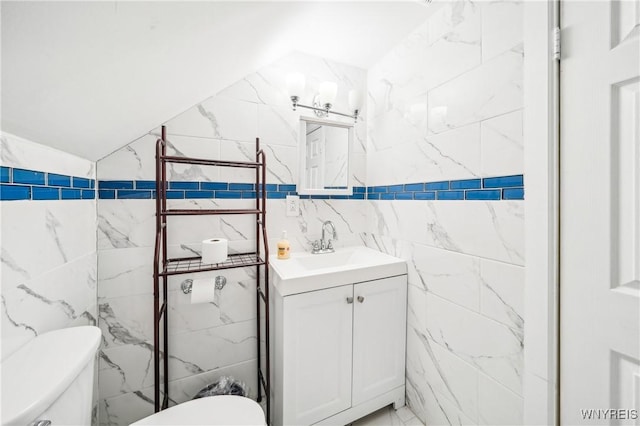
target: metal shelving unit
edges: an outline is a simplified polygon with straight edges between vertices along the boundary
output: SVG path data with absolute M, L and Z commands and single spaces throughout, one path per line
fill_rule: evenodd
M 156 412 L 168 407 L 169 398 L 168 375 L 168 326 L 167 297 L 168 277 L 174 275 L 246 267 L 256 267 L 257 351 L 258 366 L 257 371 L 257 401 L 262 403 L 263 395 L 266 399 L 266 422 L 270 425 L 270 370 L 269 347 L 269 293 L 268 282 L 269 266 L 268 262 L 269 254 L 266 224 L 266 157 L 257 137 L 255 142 L 256 160 L 245 162 L 225 161 L 173 156 L 167 155 L 166 127 L 162 126 L 161 136 L 156 143 L 156 234 L 154 258 L 154 400 Z M 167 209 L 167 163 L 195 164 L 209 166 L 243 168 L 255 169 L 255 209 L 218 209 L 214 210 L 196 209 Z M 230 254 L 225 262 L 214 264 L 203 264 L 201 257 L 167 258 L 167 235 L 168 217 L 173 216 L 202 215 L 245 215 L 255 215 L 256 225 L 256 246 L 254 252 Z M 261 364 L 262 347 L 261 342 L 263 335 L 265 346 L 265 369 Z M 264 309 L 264 334 L 262 330 L 262 309 Z M 260 268 L 264 268 L 263 275 Z

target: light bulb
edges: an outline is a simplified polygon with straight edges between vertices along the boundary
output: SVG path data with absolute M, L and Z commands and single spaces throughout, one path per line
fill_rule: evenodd
M 325 81 L 320 84 L 319 89 L 319 102 L 323 107 L 327 104 L 333 104 L 335 100 L 337 93 L 337 85 L 335 82 Z
M 303 94 L 305 86 L 305 78 L 304 74 L 298 72 L 294 72 L 287 75 L 286 84 L 287 82 L 287 88 L 289 96 L 295 96 L 299 97 Z
M 360 91 L 356 90 L 350 90 L 348 96 L 349 106 L 352 111 L 359 110 L 361 109 L 362 101 L 362 95 Z

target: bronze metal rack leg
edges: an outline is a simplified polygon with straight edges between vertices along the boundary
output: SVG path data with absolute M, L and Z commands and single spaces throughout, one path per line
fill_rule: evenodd
M 162 409 L 167 408 L 169 396 L 169 390 L 168 386 L 169 382 L 168 369 L 168 309 L 167 304 L 168 288 L 167 277 L 163 275 L 163 304 L 165 308 L 163 312 L 163 371 L 164 375 L 163 379 L 164 391 Z M 162 161 L 161 177 L 161 205 L 162 211 L 166 211 L 166 197 L 167 181 L 166 162 Z M 163 270 L 166 269 L 167 255 L 167 217 L 162 215 L 162 224 L 163 230 L 162 234 L 163 266 Z M 162 151 L 162 156 L 166 157 L 166 126 L 162 126 L 162 138 L 164 142 L 161 147 Z M 160 196 L 157 192 L 156 197 Z
M 265 269 L 264 274 L 264 300 L 265 306 L 264 310 L 265 320 L 265 375 L 264 379 L 265 383 L 266 405 L 266 421 L 269 426 L 271 423 L 271 415 L 270 368 L 270 356 L 269 307 L 269 252 L 268 245 L 266 216 L 267 208 L 266 182 L 267 162 L 264 151 L 260 151 L 262 158 L 261 182 L 262 186 L 261 194 L 262 198 L 261 223 L 262 227 L 262 240 L 264 248 L 264 265 Z
M 154 412 L 160 411 L 160 331 L 159 327 L 160 317 L 160 280 L 159 271 L 161 263 L 160 258 L 161 254 L 160 251 L 162 227 L 162 219 L 159 213 L 161 207 L 160 203 L 161 197 L 161 158 L 162 154 L 161 147 L 164 141 L 161 136 L 156 143 L 156 205 L 156 235 L 154 257 L 154 285 L 153 289 L 154 299 L 154 386 Z
M 261 302 L 260 291 L 260 265 L 256 265 L 256 302 L 257 324 L 256 337 L 257 335 L 257 402 L 261 403 L 262 399 L 261 365 L 261 311 L 260 306 Z M 260 172 L 259 168 L 256 168 L 255 173 L 255 191 L 256 197 L 255 201 L 256 213 L 256 254 L 259 258 L 260 254 L 259 246 L 260 240 L 260 203 L 259 192 Z M 260 158 L 259 154 L 260 146 L 259 138 L 256 138 L 255 144 L 256 162 L 259 162 Z

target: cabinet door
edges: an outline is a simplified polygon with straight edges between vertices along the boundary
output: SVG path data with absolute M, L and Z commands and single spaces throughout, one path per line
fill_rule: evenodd
M 354 300 L 353 386 L 352 403 L 356 405 L 404 384 L 405 380 L 405 364 L 407 281 L 406 275 L 367 282 L 354 285 Z
M 310 425 L 351 407 L 352 332 L 353 300 L 353 286 L 349 285 L 285 297 L 284 303 L 283 332 L 284 347 L 283 354 L 283 420 L 285 425 Z

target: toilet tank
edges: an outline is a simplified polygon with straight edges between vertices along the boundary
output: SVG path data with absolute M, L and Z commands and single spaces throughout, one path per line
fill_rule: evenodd
M 31 425 L 40 421 L 49 420 L 52 426 L 59 425 L 91 425 L 91 418 L 95 355 L 100 343 L 101 333 L 99 328 L 92 326 L 80 326 L 48 332 L 40 335 L 30 341 L 2 362 L 2 412 L 1 425 Z

